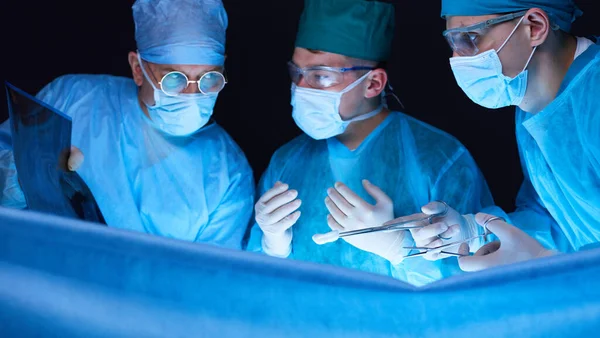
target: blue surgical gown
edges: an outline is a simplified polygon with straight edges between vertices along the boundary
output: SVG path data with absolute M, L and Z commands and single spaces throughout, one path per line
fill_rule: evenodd
M 585 245 L 600 241 L 600 45 L 592 45 L 572 63 L 555 99 L 544 109 L 535 115 L 516 109 L 516 133 L 525 180 L 517 198 L 517 212 L 510 215 L 512 222 L 525 230 L 546 245 L 564 251 L 578 250 Z
M 187 137 L 169 137 L 152 127 L 139 105 L 136 86 L 132 79 L 103 75 L 67 75 L 58 78 L 40 91 L 36 97 L 70 116 L 73 122 L 72 144 L 83 151 L 85 159 L 78 172 L 93 193 L 109 226 L 189 241 L 203 242 L 241 250 L 241 242 L 252 213 L 255 193 L 252 171 L 242 151 L 222 128 L 214 123 L 207 125 L 194 135 Z M 7 120 L 0 130 L 0 180 L 3 205 L 23 208 L 27 206 L 16 181 L 10 141 L 10 130 Z
M 393 277 L 417 285 L 422 285 L 459 272 L 455 257 L 434 262 L 418 258 L 407 259 L 395 266 L 383 258 L 356 248 L 342 240 L 320 246 L 311 241 L 313 234 L 330 232 L 326 221 L 327 211 L 324 202 L 328 189 L 337 181 L 343 182 L 368 202 L 375 203 L 362 187 L 361 180 L 366 179 L 378 186 L 394 200 L 394 212 L 396 217 L 420 212 L 420 207 L 434 200 L 443 200 L 463 214 L 474 213 L 493 205 L 493 200 L 483 176 L 469 153 L 455 138 L 422 122 L 398 112 L 393 112 L 352 152 L 335 138 L 317 141 L 303 134 L 277 150 L 261 179 L 258 190 L 261 195 L 279 181 L 289 184 L 291 189 L 296 189 L 302 202 L 300 219 L 293 227 L 292 253 L 289 258 L 352 268 Z M 247 250 L 261 252 L 262 231 L 255 223 L 251 231 Z

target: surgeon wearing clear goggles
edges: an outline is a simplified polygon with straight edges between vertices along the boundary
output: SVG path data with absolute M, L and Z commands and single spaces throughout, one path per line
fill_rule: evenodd
M 291 61 L 288 61 L 288 71 L 293 83 L 299 85 L 302 80 L 312 88 L 317 89 L 326 89 L 344 83 L 344 75 L 350 72 L 368 70 L 368 71 L 377 69 L 373 67 L 361 66 L 347 67 L 343 68 L 339 67 L 317 66 L 301 68 L 296 65 Z
M 476 56 L 480 51 L 479 47 L 485 35 L 489 32 L 492 27 L 502 23 L 508 22 L 524 16 L 528 11 L 521 11 L 519 12 L 503 15 L 493 18 L 468 26 L 449 29 L 445 30 L 442 34 L 448 43 L 453 52 L 457 54 L 457 56 Z

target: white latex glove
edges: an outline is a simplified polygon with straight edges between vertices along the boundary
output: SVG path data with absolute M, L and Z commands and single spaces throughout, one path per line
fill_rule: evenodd
M 482 246 L 473 256 L 465 256 L 458 259 L 460 268 L 464 271 L 477 271 L 492 267 L 519 262 L 532 259 L 549 256 L 556 254 L 557 252 L 545 249 L 541 244 L 521 230 L 501 220 L 495 220 L 487 223 L 487 229 L 498 237 L 500 241 L 495 241 Z M 489 219 L 496 216 L 480 213 L 476 215 L 476 222 L 482 226 Z M 468 244 L 462 244 L 458 252 L 464 255 L 468 255 L 469 249 Z
M 82 164 L 84 160 L 84 156 L 80 149 L 74 146 L 71 146 L 69 159 L 68 160 L 68 169 L 71 171 L 75 171 L 79 169 L 79 168 Z
M 478 235 L 478 227 L 474 219 L 473 215 L 462 215 L 454 209 L 449 206 L 445 216 L 438 217 L 433 219 L 433 223 L 424 227 L 410 230 L 416 246 L 433 248 L 445 244 L 463 240 Z M 442 202 L 431 202 L 421 208 L 423 214 L 417 214 L 409 216 L 415 218 L 424 217 L 442 212 L 446 207 Z M 428 260 L 433 261 L 449 257 L 449 255 L 432 251 L 422 257 Z M 468 242 L 476 249 L 482 245 L 483 241 L 481 238 Z M 414 225 L 424 225 L 429 223 L 419 222 Z M 447 250 L 456 250 L 454 247 Z
M 291 227 L 295 224 L 301 215 L 301 211 L 295 211 L 301 206 L 301 200 L 297 199 L 298 193 L 296 190 L 288 190 L 289 186 L 278 181 L 274 185 L 271 189 L 264 193 L 255 205 L 255 220 L 263 232 L 262 241 L 262 248 L 265 253 L 271 256 L 282 257 L 287 257 L 291 254 L 292 231 Z
M 387 221 L 393 219 L 393 202 L 381 189 L 364 179 L 362 183 L 365 189 L 376 201 L 375 205 L 369 204 L 361 198 L 345 185 L 339 182 L 335 182 L 335 188 L 329 188 L 325 203 L 330 213 L 327 217 L 327 221 L 330 228 L 341 232 L 383 225 Z M 405 231 L 396 231 L 394 232 L 381 232 L 345 237 L 341 238 L 358 249 L 376 254 L 397 265 L 408 251 L 401 247 L 405 236 Z

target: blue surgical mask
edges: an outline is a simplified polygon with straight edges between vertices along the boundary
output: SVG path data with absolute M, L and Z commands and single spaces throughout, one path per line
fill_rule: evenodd
M 141 68 L 146 80 L 152 85 L 154 93 L 154 105 L 151 106 L 144 102 L 153 125 L 157 128 L 170 135 L 175 136 L 186 136 L 192 134 L 200 129 L 207 124 L 212 115 L 214 106 L 217 100 L 218 94 L 182 94 L 175 96 L 171 96 L 166 94 L 155 86 L 148 76 L 140 59 Z
M 518 106 L 522 101 L 526 93 L 528 77 L 528 71 L 526 70 L 534 54 L 537 47 L 534 48 L 524 68 L 518 75 L 513 78 L 508 77 L 503 74 L 502 65 L 500 60 L 498 54 L 513 35 L 518 27 L 524 19 L 524 16 L 519 22 L 505 41 L 497 51 L 493 49 L 474 56 L 464 57 L 456 57 L 450 58 L 450 64 L 456 80 L 458 84 L 469 98 L 474 102 L 484 107 L 492 109 L 505 107 L 513 105 Z
M 343 95 L 353 89 L 366 79 L 370 72 L 369 72 L 351 84 L 343 90 L 338 92 L 299 87 L 292 83 L 291 92 L 291 104 L 293 108 L 292 115 L 298 127 L 311 137 L 318 140 L 330 138 L 342 134 L 350 123 L 370 118 L 378 114 L 384 106 L 382 105 L 373 111 L 345 121 L 340 116 L 339 109 Z

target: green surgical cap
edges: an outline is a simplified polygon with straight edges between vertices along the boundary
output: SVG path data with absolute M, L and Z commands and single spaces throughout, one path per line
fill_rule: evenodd
M 574 22 L 577 17 L 582 15 L 582 11 L 576 6 L 573 0 L 442 0 L 442 11 L 441 15 L 444 19 L 448 16 L 477 16 L 517 12 L 534 8 L 539 8 L 544 10 L 549 16 L 552 22 L 558 25 L 562 31 L 570 32 L 572 22 Z
M 350 57 L 377 62 L 387 61 L 390 56 L 394 29 L 394 8 L 392 4 L 378 1 L 356 0 L 306 0 L 304 10 L 300 20 L 296 42 L 297 47 L 339 54 Z

